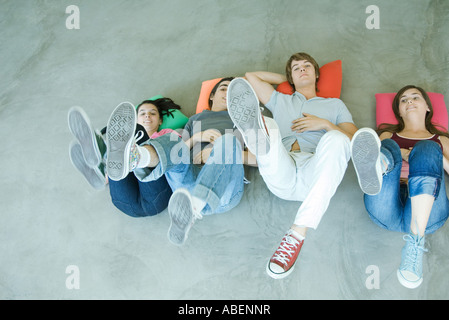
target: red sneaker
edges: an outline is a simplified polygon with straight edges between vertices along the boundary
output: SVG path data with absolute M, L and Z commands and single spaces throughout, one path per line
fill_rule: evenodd
M 283 238 L 280 245 L 272 257 L 267 265 L 266 270 L 269 276 L 275 279 L 279 279 L 283 278 L 287 276 L 292 272 L 299 253 L 304 242 L 304 238 L 294 231 L 290 229 Z M 298 239 L 302 238 L 302 240 Z

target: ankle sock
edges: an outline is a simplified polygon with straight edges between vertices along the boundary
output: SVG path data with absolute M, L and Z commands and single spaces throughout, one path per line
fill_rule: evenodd
M 143 147 L 136 145 L 136 147 L 140 155 L 140 158 L 137 164 L 137 168 L 143 168 L 147 167 L 150 163 L 151 158 L 150 153 L 145 147 Z
M 201 213 L 201 212 L 206 205 L 207 203 L 203 200 L 197 197 L 192 196 L 192 204 L 193 208 L 196 212 Z
M 306 238 L 294 230 L 292 229 L 290 229 L 291 234 L 298 240 L 301 241 L 305 239 Z
M 380 157 L 382 172 L 382 174 L 385 174 L 387 171 L 390 163 L 389 162 L 388 158 L 382 153 L 381 153 Z

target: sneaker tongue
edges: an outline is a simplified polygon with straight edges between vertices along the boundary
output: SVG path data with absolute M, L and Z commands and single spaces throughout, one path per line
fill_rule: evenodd
M 301 241 L 305 239 L 305 237 L 299 234 L 299 233 L 292 229 L 290 229 L 289 232 L 289 234 L 295 238 L 299 241 Z
M 95 137 L 97 142 L 98 148 L 101 154 L 102 159 L 104 158 L 107 150 L 106 144 L 103 137 L 100 132 L 95 132 Z
M 422 237 L 418 235 L 416 235 L 410 232 L 410 236 L 413 240 L 414 243 L 418 246 L 424 246 L 425 242 L 425 236 L 422 236 Z

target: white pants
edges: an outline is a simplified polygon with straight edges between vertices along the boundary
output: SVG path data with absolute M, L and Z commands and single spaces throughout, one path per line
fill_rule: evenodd
M 316 229 L 330 202 L 344 176 L 350 156 L 350 139 L 344 134 L 337 130 L 328 131 L 320 140 L 315 153 L 301 152 L 289 152 L 284 148 L 277 123 L 271 118 L 264 117 L 270 136 L 270 149 L 269 153 L 257 157 L 258 164 L 260 173 L 271 192 L 283 200 L 302 201 L 294 221 L 295 225 Z

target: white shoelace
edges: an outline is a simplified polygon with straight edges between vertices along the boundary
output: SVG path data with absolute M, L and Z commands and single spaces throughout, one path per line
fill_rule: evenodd
M 423 246 L 418 245 L 415 240 L 409 235 L 405 235 L 404 234 L 403 239 L 409 243 L 407 249 L 405 260 L 404 262 L 403 260 L 403 268 L 401 269 L 408 270 L 412 270 L 415 272 L 421 272 L 420 267 L 417 262 L 420 261 L 419 255 L 421 257 L 423 253 L 428 251 L 428 249 L 427 249 Z
M 144 132 L 140 130 L 135 134 L 134 139 L 132 145 L 130 149 L 129 162 L 129 171 L 132 171 L 137 167 L 139 159 L 140 159 L 140 154 L 138 150 L 136 141 L 140 140 L 144 135 Z
M 298 240 L 288 233 L 284 238 L 276 252 L 272 259 L 274 259 L 285 265 L 287 265 L 295 252 L 297 248 L 300 243 Z
M 139 130 L 135 135 L 134 140 L 135 142 L 140 140 L 144 135 L 144 132 L 141 130 Z

